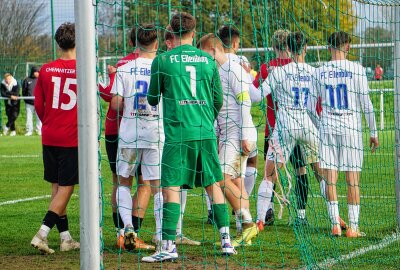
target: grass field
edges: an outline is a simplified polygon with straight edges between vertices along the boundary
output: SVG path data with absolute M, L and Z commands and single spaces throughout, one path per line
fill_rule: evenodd
M 203 242 L 201 247 L 179 246 L 181 258 L 175 263 L 148 265 L 138 263 L 141 257 L 149 252 L 136 253 L 120 252 L 114 248 L 115 235 L 112 222 L 110 202 L 111 180 L 102 139 L 102 180 L 104 204 L 103 240 L 104 244 L 103 260 L 106 269 L 242 269 L 299 269 L 307 267 L 338 269 L 399 269 L 400 261 L 400 245 L 399 236 L 396 232 L 396 222 L 394 164 L 393 93 L 386 93 L 385 98 L 385 122 L 387 129 L 379 132 L 381 146 L 375 155 L 370 154 L 367 146 L 368 132 L 365 133 L 365 145 L 364 168 L 361 178 L 362 203 L 361 208 L 361 229 L 366 232 L 367 237 L 360 239 L 333 238 L 329 236 L 329 222 L 324 201 L 319 195 L 319 188 L 314 177 L 310 176 L 311 189 L 307 212 L 310 226 L 305 228 L 296 228 L 288 225 L 289 212 L 293 213 L 293 207 L 285 208 L 282 220 L 276 221 L 274 226 L 266 228 L 253 242 L 253 246 L 238 250 L 238 255 L 227 258 L 219 257 L 219 248 L 212 244 L 219 239 L 212 226 L 205 224 L 207 210 L 202 195 L 202 191 L 198 189 L 190 192 L 184 223 L 184 233 L 192 238 Z M 49 185 L 42 180 L 43 175 L 40 136 L 26 137 L 20 135 L 15 137 L 0 136 L 0 269 L 79 269 L 79 252 L 63 253 L 58 252 L 59 237 L 55 228 L 49 236 L 50 246 L 56 250 L 55 255 L 43 256 L 30 246 L 30 241 L 40 225 L 48 205 Z M 70 231 L 75 238 L 79 239 L 79 188 L 77 188 L 69 206 Z M 155 226 L 152 214 L 152 203 L 150 203 L 141 236 L 149 243 Z M 344 176 L 340 175 L 339 187 L 341 216 L 347 220 L 346 191 Z M 260 150 L 262 145 L 264 119 L 256 106 L 253 110 L 255 117 L 255 122 L 259 124 Z M 22 105 L 21 116 L 17 123 L 19 134 L 23 134 L 24 116 Z M 262 152 L 259 156 L 259 175 L 255 190 L 256 191 L 263 172 Z M 371 94 L 375 108 L 379 107 L 379 95 Z M 255 216 L 254 191 L 251 200 L 253 216 Z M 233 216 L 231 218 L 232 235 L 235 233 Z M 31 199 L 26 201 L 17 200 Z

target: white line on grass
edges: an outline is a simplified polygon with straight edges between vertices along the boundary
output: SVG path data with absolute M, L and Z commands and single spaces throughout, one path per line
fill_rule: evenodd
M 37 158 L 40 156 L 36 154 L 37 155 L 29 154 L 22 154 L 20 155 L 0 155 L 1 158 Z
M 342 255 L 338 258 L 334 259 L 328 259 L 316 265 L 316 268 L 321 269 L 331 268 L 332 266 L 344 261 L 350 260 L 356 257 L 362 256 L 363 255 L 369 252 L 382 249 L 399 240 L 400 240 L 400 233 L 397 232 L 390 235 L 388 235 L 382 239 L 379 243 L 362 248 L 356 250 L 345 255 Z
M 17 203 L 31 201 L 43 199 L 52 197 L 50 196 L 52 195 L 42 195 L 44 196 L 39 196 L 27 198 L 15 200 L 13 200 L 2 202 L 1 201 L 0 206 L 5 205 L 15 204 Z
M 50 196 L 52 195 L 41 195 L 43 196 L 39 196 L 26 198 L 16 200 L 12 200 L 3 202 L 0 202 L 0 206 L 6 205 L 10 205 L 19 203 L 23 202 L 39 200 L 52 197 Z M 74 197 L 78 196 L 77 194 L 73 194 L 72 197 Z

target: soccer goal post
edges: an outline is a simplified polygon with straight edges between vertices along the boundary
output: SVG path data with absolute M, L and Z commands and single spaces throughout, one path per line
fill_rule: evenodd
M 81 243 L 80 256 L 80 269 L 100 269 L 101 265 L 100 254 L 100 220 L 99 179 L 98 160 L 97 156 L 98 152 L 97 130 L 97 95 L 96 72 L 96 62 L 94 6 L 92 0 L 75 0 L 76 38 L 77 60 L 78 111 L 79 167 L 80 191 L 80 239 Z
M 395 127 L 396 127 L 395 131 L 396 151 L 396 170 L 395 174 L 396 180 L 396 190 L 395 188 L 396 196 L 397 224 L 400 229 L 400 110 L 399 112 L 400 106 L 400 23 L 396 23 L 394 28 L 395 42 L 394 56 L 395 66 L 395 107 L 394 111 L 395 113 Z M 398 5 L 395 9 L 395 18 L 400 18 L 400 6 Z

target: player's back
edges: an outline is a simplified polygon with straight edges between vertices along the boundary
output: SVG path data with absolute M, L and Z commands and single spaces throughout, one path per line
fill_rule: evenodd
M 215 114 L 214 105 L 214 101 L 215 95 L 213 85 L 220 88 L 220 84 L 216 64 L 210 55 L 190 45 L 182 45 L 160 55 L 155 60 L 153 65 L 158 65 L 157 69 L 161 80 L 158 85 L 161 89 L 163 101 L 163 108 L 164 126 L 166 141 L 173 141 L 177 142 L 194 140 L 211 139 L 215 138 L 214 125 Z
M 44 145 L 70 147 L 74 147 L 78 145 L 77 121 L 77 98 L 76 65 L 76 60 L 68 60 L 58 59 L 42 66 L 35 90 L 35 97 L 38 90 L 44 100 L 45 106 L 42 131 L 42 141 Z M 87 89 L 81 89 L 82 92 Z
M 150 81 L 152 59 L 140 57 L 123 65 L 118 69 L 111 93 L 121 95 L 124 99 L 124 106 L 123 115 L 120 126 L 120 146 L 138 148 L 160 148 L 159 142 L 164 141 L 163 125 L 160 117 L 161 103 L 157 106 L 150 106 L 147 101 L 147 94 Z
M 294 129 L 299 129 L 307 127 L 312 123 L 307 113 L 307 105 L 309 92 L 312 87 L 312 77 L 315 69 L 311 66 L 305 63 L 298 63 L 292 62 L 286 65 L 274 68 L 268 76 L 268 81 L 272 83 L 271 88 L 274 99 L 278 104 L 279 109 L 277 112 L 277 123 L 281 128 Z
M 338 60 L 328 62 L 316 70 L 315 77 L 315 86 L 318 93 L 322 98 L 323 111 L 322 112 L 321 131 L 325 133 L 340 134 L 351 134 L 355 131 L 361 131 L 361 116 L 360 95 L 368 95 L 368 86 L 365 68 L 358 64 L 347 60 Z

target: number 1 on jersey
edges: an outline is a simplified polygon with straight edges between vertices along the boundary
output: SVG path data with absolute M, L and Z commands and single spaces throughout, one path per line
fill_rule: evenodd
M 196 97 L 196 71 L 195 66 L 186 66 L 186 71 L 190 73 L 190 87 L 191 89 L 192 97 Z

